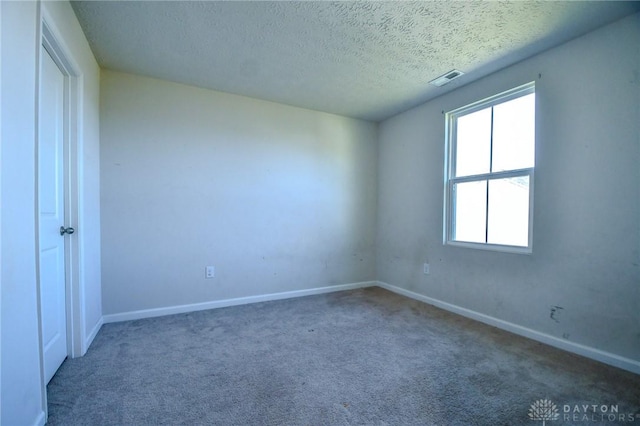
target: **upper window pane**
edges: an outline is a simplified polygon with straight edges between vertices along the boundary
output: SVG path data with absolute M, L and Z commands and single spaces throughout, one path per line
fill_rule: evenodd
M 488 173 L 490 170 L 491 148 L 491 108 L 487 108 L 458 118 L 456 132 L 457 137 L 455 171 L 456 177 Z
M 535 93 L 527 95 L 493 106 L 493 145 L 492 172 L 506 171 L 534 167 L 535 157 Z

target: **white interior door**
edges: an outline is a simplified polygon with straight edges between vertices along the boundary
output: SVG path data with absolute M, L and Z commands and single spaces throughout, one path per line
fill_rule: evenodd
M 61 226 L 65 227 L 64 196 L 64 75 L 44 48 L 41 48 L 41 76 L 39 94 L 38 184 L 39 228 L 39 251 L 41 314 L 45 378 L 48 383 L 67 356 L 66 295 L 65 262 L 65 241 L 67 234 L 61 235 Z

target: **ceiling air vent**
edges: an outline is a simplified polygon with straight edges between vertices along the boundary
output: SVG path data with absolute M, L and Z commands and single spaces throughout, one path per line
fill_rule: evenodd
M 432 85 L 440 87 L 461 76 L 465 74 L 461 71 L 457 70 L 454 69 L 435 79 L 429 82 Z

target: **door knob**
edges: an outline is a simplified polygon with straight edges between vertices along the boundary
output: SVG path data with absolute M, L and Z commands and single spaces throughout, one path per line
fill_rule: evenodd
M 72 234 L 75 232 L 74 228 L 70 227 L 64 228 L 66 227 L 62 226 L 60 228 L 60 234 L 61 236 L 65 234 Z

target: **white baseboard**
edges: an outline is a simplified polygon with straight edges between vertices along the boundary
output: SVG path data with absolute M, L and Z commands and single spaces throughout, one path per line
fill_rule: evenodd
M 522 326 L 465 308 L 442 301 L 380 281 L 368 281 L 355 283 L 284 292 L 183 305 L 135 311 L 105 315 L 96 325 L 88 337 L 86 343 L 87 349 L 104 323 L 109 323 L 163 316 L 226 307 L 306 296 L 374 286 L 378 286 L 393 292 L 440 308 L 545 344 L 601 362 L 635 373 L 640 375 L 640 362 L 638 361 L 577 343 L 565 340 Z
M 308 289 L 237 298 L 214 301 L 192 304 L 167 307 L 104 315 L 103 320 L 104 323 L 109 323 L 132 320 L 191 312 L 261 302 L 292 298 L 334 292 L 362 288 L 377 285 L 376 281 L 361 282 Z
M 86 353 L 95 338 L 103 324 L 104 324 L 104 317 L 101 317 L 95 325 L 91 331 L 88 336 L 86 336 L 83 349 L 83 355 Z
M 46 418 L 45 413 L 44 411 L 41 411 L 37 417 L 33 424 L 35 426 L 44 426 L 46 422 L 45 423 Z
M 571 342 L 525 327 L 480 313 L 455 305 L 445 302 L 386 283 L 378 281 L 377 284 L 380 287 L 401 295 L 417 300 L 460 315 L 513 333 L 569 352 L 573 353 L 607 364 L 632 372 L 636 374 L 640 374 L 640 362 L 638 361 L 577 343 Z

